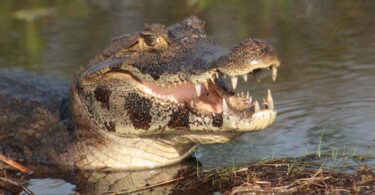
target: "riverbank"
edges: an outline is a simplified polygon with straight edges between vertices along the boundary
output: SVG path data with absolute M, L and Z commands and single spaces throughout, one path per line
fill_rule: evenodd
M 281 194 L 375 194 L 375 172 L 374 167 L 370 167 L 363 163 L 356 166 L 345 165 L 325 167 L 319 160 L 321 159 L 318 155 L 314 154 L 298 158 L 288 158 L 273 160 L 268 160 L 252 163 L 245 167 L 229 167 L 220 169 L 208 170 L 204 170 L 198 166 L 193 168 L 183 169 L 173 179 L 159 182 L 151 185 L 150 184 L 134 189 L 125 189 L 119 192 L 113 192 L 113 194 L 150 194 L 157 192 L 157 188 L 163 188 L 167 186 L 173 186 L 168 193 L 175 194 L 237 194 L 266 194 L 270 193 Z M 0 194 L 14 193 L 18 195 L 21 191 L 25 194 L 32 194 L 26 187 L 25 177 L 12 170 L 2 170 L 0 167 Z M 85 195 L 85 192 L 80 193 Z
M 305 158 L 293 159 L 282 159 L 250 164 L 245 168 L 231 168 L 218 170 L 192 173 L 188 176 L 181 179 L 175 189 L 174 194 L 207 194 L 211 193 L 232 194 L 266 194 L 270 193 L 283 194 L 371 194 L 375 193 L 375 175 L 374 170 L 365 165 L 359 167 L 355 170 L 349 171 L 342 168 L 321 168 L 319 164 L 313 163 L 309 163 L 317 157 L 313 155 Z

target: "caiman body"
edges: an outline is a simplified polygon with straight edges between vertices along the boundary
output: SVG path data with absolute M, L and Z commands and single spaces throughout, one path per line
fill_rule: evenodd
M 261 40 L 247 39 L 237 46 L 229 50 L 217 46 L 211 41 L 207 39 L 203 29 L 204 22 L 193 16 L 169 27 L 158 24 L 147 25 L 143 31 L 114 38 L 103 52 L 90 62 L 86 68 L 75 76 L 68 93 L 68 84 L 48 78 L 44 79 L 35 74 L 29 74 L 19 71 L 0 71 L 0 152 L 13 159 L 28 164 L 43 164 L 56 165 L 62 168 L 126 170 L 153 168 L 167 165 L 178 162 L 191 155 L 197 144 L 225 143 L 233 138 L 246 132 L 264 129 L 274 122 L 276 115 L 270 90 L 261 103 L 252 100 L 250 94 L 235 95 L 236 86 L 239 79 L 247 80 L 248 75 L 270 70 L 275 80 L 278 67 L 280 63 L 272 46 Z M 231 86 L 224 85 L 224 77 L 230 78 Z

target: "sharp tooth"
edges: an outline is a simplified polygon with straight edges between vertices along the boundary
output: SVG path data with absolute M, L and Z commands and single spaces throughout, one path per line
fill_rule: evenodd
M 273 81 L 275 81 L 277 76 L 277 70 L 276 66 L 272 66 L 272 77 Z
M 144 92 L 151 94 L 153 93 L 151 89 L 147 87 L 144 87 Z
M 272 95 L 270 89 L 268 89 L 267 94 L 267 98 L 266 96 L 267 100 L 268 101 L 272 100 Z
M 239 93 L 241 94 L 241 97 L 244 97 L 244 92 Z
M 223 97 L 223 104 L 222 108 L 224 113 L 227 113 L 228 111 L 228 106 L 225 99 Z
M 252 96 L 249 97 L 249 102 L 252 103 Z
M 215 79 L 216 78 L 212 77 L 209 79 L 213 82 L 211 83 L 215 83 Z
M 190 102 L 190 106 L 193 107 L 194 107 L 194 103 L 192 99 Z
M 269 109 L 274 110 L 274 102 L 272 101 L 270 103 L 269 101 L 268 107 L 269 105 Z
M 231 80 L 231 82 L 233 89 L 236 89 L 238 81 L 238 77 L 232 77 Z
M 205 117 L 204 120 L 205 124 L 209 124 L 210 122 L 210 118 L 209 117 Z
M 260 106 L 258 102 L 259 101 L 255 101 L 254 106 L 254 111 L 256 112 L 260 111 Z
M 216 78 L 219 78 L 219 74 L 220 73 L 216 72 L 215 73 Z
M 246 98 L 249 99 L 250 95 L 249 91 L 247 91 L 246 94 Z
M 266 100 L 267 100 L 269 109 L 274 110 L 274 104 L 272 96 L 270 89 L 268 89 Z
M 244 74 L 243 77 L 244 81 L 247 82 L 248 78 L 248 74 Z
M 196 86 L 195 84 L 195 88 L 198 98 L 201 94 L 201 86 L 202 85 L 198 84 Z

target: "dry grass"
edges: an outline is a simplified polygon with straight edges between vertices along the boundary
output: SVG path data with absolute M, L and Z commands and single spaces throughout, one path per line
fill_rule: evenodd
M 293 160 L 287 159 L 282 159 L 260 164 L 255 163 L 250 165 L 246 168 L 228 171 L 215 171 L 201 172 L 198 176 L 194 175 L 186 178 L 178 183 L 174 194 L 205 194 L 219 191 L 225 194 L 235 195 L 246 194 L 266 194 L 270 193 L 281 194 L 375 194 L 375 175 L 372 169 L 364 166 L 354 172 L 344 172 L 332 169 L 315 169 L 316 165 L 310 165 L 306 162 L 300 159 Z

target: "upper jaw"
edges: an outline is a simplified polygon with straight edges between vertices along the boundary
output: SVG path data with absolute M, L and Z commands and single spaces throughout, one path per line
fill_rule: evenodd
M 239 80 L 243 80 L 247 81 L 249 75 L 257 75 L 260 70 L 270 70 L 274 81 L 277 76 L 277 69 L 280 64 L 275 51 L 272 46 L 263 41 L 255 39 L 248 39 L 232 49 L 224 55 L 211 62 L 211 67 L 206 71 L 199 74 L 192 74 L 190 77 L 186 77 L 184 81 L 174 81 L 174 78 L 169 77 L 172 81 L 167 83 L 155 81 L 151 78 L 146 77 L 148 74 L 143 74 L 138 70 L 127 64 L 127 59 L 116 59 L 106 60 L 84 72 L 82 76 L 89 79 L 91 75 L 103 75 L 101 77 L 108 73 L 129 74 L 130 79 L 138 82 L 134 82 L 142 92 L 158 100 L 176 104 L 187 104 L 193 108 L 201 108 L 197 111 L 208 113 L 219 113 L 237 115 L 250 115 L 263 110 L 274 111 L 274 106 L 270 89 L 262 102 L 253 101 L 249 93 L 243 93 L 242 97 L 235 97 L 233 92 L 237 87 Z M 230 86 L 224 86 L 219 84 L 224 77 L 230 77 Z M 187 92 L 179 96 L 172 96 L 174 90 L 185 89 Z M 211 97 L 203 97 L 208 91 Z M 183 75 L 190 75 L 186 71 Z M 227 89 L 234 89 L 232 91 Z
M 232 48 L 221 56 L 211 62 L 211 69 L 203 73 L 194 75 L 193 73 L 189 79 L 192 83 L 196 84 L 203 83 L 210 79 L 212 80 L 216 77 L 221 74 L 230 77 L 234 81 L 232 82 L 235 86 L 239 76 L 247 80 L 248 74 L 251 74 L 257 70 L 264 69 L 268 69 L 272 70 L 272 76 L 273 80 L 276 80 L 277 74 L 277 69 L 280 65 L 280 62 L 278 58 L 275 50 L 271 45 L 264 41 L 259 39 L 247 39 L 239 44 L 239 45 Z
M 138 77 L 141 72 L 133 72 L 137 69 L 127 70 L 126 62 L 119 60 L 104 61 L 81 74 L 84 78 L 88 78 L 92 75 L 98 74 L 103 76 L 109 73 L 116 75 L 124 73 L 129 76 L 128 82 L 135 81 L 137 86 L 145 95 L 150 96 L 161 102 L 165 101 L 174 104 L 187 104 L 193 108 L 200 108 L 199 111 L 211 113 L 230 113 L 235 114 L 244 113 L 246 114 L 258 112 L 262 108 L 272 110 L 274 109 L 273 101 L 270 90 L 260 104 L 258 101 L 253 101 L 249 93 L 238 94 L 240 97 L 233 96 L 239 80 L 247 81 L 249 75 L 257 75 L 260 70 L 271 70 L 273 81 L 277 76 L 277 69 L 280 63 L 272 47 L 263 41 L 250 39 L 245 41 L 238 46 L 231 49 L 231 51 L 214 62 L 211 68 L 202 74 L 198 75 L 191 75 L 193 77 L 184 81 L 172 82 L 166 84 L 155 82 L 151 82 Z M 231 85 L 227 86 L 220 84 L 225 77 L 229 77 Z M 178 95 L 174 92 L 178 90 L 186 90 Z
M 256 39 L 247 39 L 239 45 L 233 48 L 225 55 L 214 62 L 211 70 L 204 74 L 200 75 L 199 80 L 195 78 L 190 81 L 195 85 L 196 95 L 198 96 L 204 94 L 209 83 L 222 83 L 224 79 L 229 78 L 230 82 L 230 86 L 227 86 L 220 84 L 218 88 L 222 88 L 220 95 L 221 100 L 218 102 L 219 108 L 210 112 L 223 113 L 231 113 L 237 115 L 243 115 L 255 113 L 263 109 L 270 110 L 274 110 L 274 105 L 270 89 L 267 93 L 262 102 L 253 101 L 249 92 L 245 92 L 237 94 L 238 97 L 234 97 L 235 91 L 240 80 L 247 82 L 249 75 L 256 77 L 266 70 L 270 71 L 272 76 L 272 80 L 275 81 L 277 77 L 277 70 L 280 65 L 280 62 L 275 51 L 271 45 L 264 41 Z
M 248 74 L 252 72 L 257 69 L 263 69 L 267 68 L 272 69 L 273 79 L 274 81 L 276 78 L 277 69 L 280 65 L 280 62 L 274 49 L 271 45 L 264 41 L 259 39 L 247 39 L 237 46 L 232 48 L 228 55 L 221 58 L 216 62 L 215 67 L 222 73 L 227 75 L 231 77 L 235 77 Z

